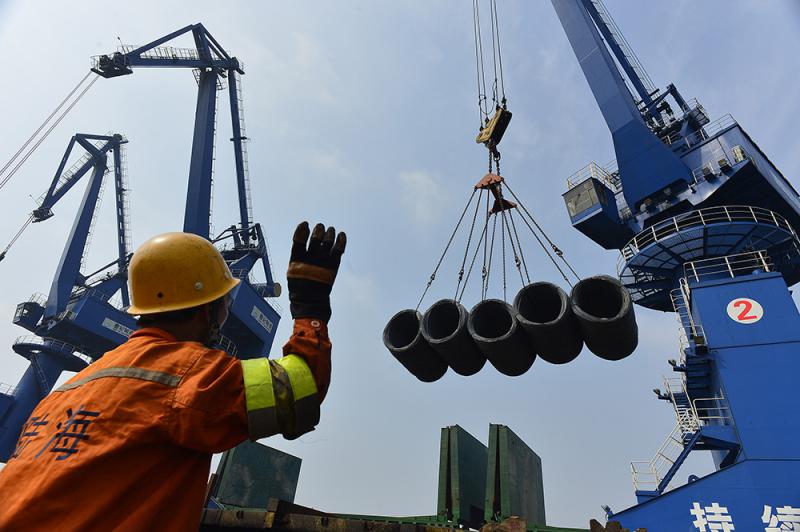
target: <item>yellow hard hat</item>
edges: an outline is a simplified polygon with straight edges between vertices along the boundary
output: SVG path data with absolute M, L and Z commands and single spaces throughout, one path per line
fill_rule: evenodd
M 240 280 L 234 277 L 220 253 L 209 241 L 195 234 L 175 232 L 158 235 L 143 243 L 134 253 L 129 268 L 131 305 L 126 312 L 135 315 L 145 315 L 186 309 L 208 303 L 222 297 L 239 284 Z

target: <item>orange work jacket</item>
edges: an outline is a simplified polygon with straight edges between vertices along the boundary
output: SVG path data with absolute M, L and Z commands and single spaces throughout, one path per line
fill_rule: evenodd
M 212 453 L 222 452 L 244 441 L 282 432 L 295 436 L 314 427 L 288 428 L 283 419 L 287 406 L 282 400 L 297 395 L 298 379 L 309 372 L 317 399 L 323 398 L 330 378 L 330 345 L 325 324 L 315 320 L 297 320 L 292 338 L 284 347 L 285 358 L 275 361 L 263 359 L 239 360 L 195 342 L 179 342 L 163 330 L 147 327 L 132 334 L 128 341 L 87 367 L 41 401 L 22 430 L 16 450 L 0 474 L 0 531 L 95 531 L 198 530 Z M 291 411 L 292 422 L 301 414 Z

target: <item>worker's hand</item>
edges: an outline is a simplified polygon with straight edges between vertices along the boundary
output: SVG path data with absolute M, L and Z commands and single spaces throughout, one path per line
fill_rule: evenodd
M 315 318 L 327 322 L 331 317 L 330 294 L 346 245 L 346 233 L 340 232 L 337 237 L 335 228 L 317 224 L 311 232 L 308 222 L 304 221 L 297 226 L 293 238 L 293 243 L 287 277 L 291 313 L 293 318 Z

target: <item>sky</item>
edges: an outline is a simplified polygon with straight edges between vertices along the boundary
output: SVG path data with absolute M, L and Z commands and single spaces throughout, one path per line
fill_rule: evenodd
M 602 503 L 618 511 L 634 504 L 629 461 L 650 459 L 674 426 L 674 414 L 651 393 L 670 372 L 666 360 L 680 356 L 675 315 L 636 308 L 641 341 L 635 354 L 620 362 L 603 361 L 586 350 L 573 363 L 556 367 L 540 360 L 525 375 L 510 379 L 488 365 L 477 375 L 462 378 L 451 371 L 437 383 L 421 384 L 393 359 L 380 342 L 384 325 L 397 310 L 414 307 L 473 186 L 486 172 L 486 151 L 475 143 L 477 108 L 471 5 L 467 1 L 198 2 L 191 3 L 142 1 L 138 2 L 0 2 L 0 38 L 6 82 L 0 85 L 0 161 L 8 158 L 87 71 L 91 55 L 113 51 L 119 43 L 142 44 L 194 22 L 202 22 L 221 44 L 245 63 L 244 92 L 254 213 L 269 238 L 276 278 L 283 281 L 292 231 L 300 220 L 320 221 L 346 231 L 350 241 L 332 297 L 333 380 L 317 430 L 293 442 L 272 438 L 263 442 L 304 459 L 296 502 L 326 511 L 390 515 L 435 514 L 440 427 L 458 424 L 485 443 L 490 422 L 509 425 L 542 458 L 548 524 L 585 527 L 590 518 L 602 518 Z M 795 50 L 800 49 L 800 4 L 793 0 L 726 0 L 651 2 L 606 0 L 607 6 L 658 87 L 674 82 L 686 97 L 698 97 L 713 119 L 731 113 L 790 181 L 798 186 L 800 141 L 796 131 L 800 77 Z M 498 2 L 505 84 L 513 119 L 501 145 L 503 175 L 582 276 L 616 273 L 617 252 L 601 249 L 571 227 L 561 198 L 567 176 L 593 161 L 603 164 L 613 159 L 612 141 L 550 2 L 505 0 Z M 98 81 L 0 194 L 0 247 L 13 235 L 49 184 L 72 134 L 118 132 L 127 136 L 134 247 L 155 234 L 181 228 L 196 90 L 190 71 L 140 69 L 130 76 Z M 16 383 L 27 364 L 10 350 L 15 338 L 27 332 L 10 323 L 16 304 L 48 289 L 81 195 L 74 190 L 55 207 L 55 218 L 31 227 L 0 265 L 0 338 L 9 353 L 0 360 L 0 382 Z M 237 221 L 229 114 L 221 99 L 213 216 L 216 229 Z M 89 270 L 115 257 L 113 199 L 107 189 L 88 257 Z M 452 296 L 464 242 L 457 239 L 423 305 Z M 567 286 L 529 238 L 522 245 L 533 277 Z M 710 472 L 710 456 L 693 457 L 678 476 Z M 288 338 L 291 322 L 287 311 L 278 329 L 275 351 Z M 463 301 L 469 309 L 480 297 L 471 288 Z M 491 295 L 502 297 L 496 277 Z M 509 282 L 509 298 L 520 287 Z

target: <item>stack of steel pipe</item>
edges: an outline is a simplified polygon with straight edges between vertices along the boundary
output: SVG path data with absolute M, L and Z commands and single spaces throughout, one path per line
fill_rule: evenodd
M 437 301 L 423 314 L 411 309 L 400 311 L 389 320 L 383 332 L 384 344 L 399 362 L 422 382 L 433 382 L 442 377 L 449 367 L 462 376 L 473 375 L 482 369 L 487 360 L 502 374 L 518 377 L 530 369 L 537 356 L 552 364 L 564 364 L 576 359 L 584 345 L 597 356 L 607 360 L 620 360 L 632 354 L 638 344 L 638 330 L 630 295 L 618 280 L 608 276 L 601 275 L 584 279 L 577 283 L 569 296 L 558 286 L 545 282 L 534 282 L 522 288 L 511 305 L 499 299 L 485 299 L 468 311 L 456 300 L 446 299 Z

